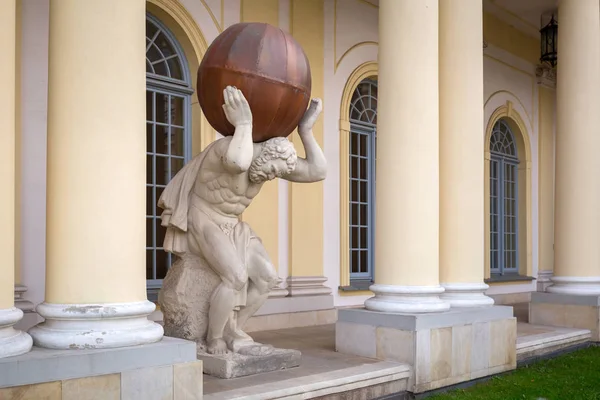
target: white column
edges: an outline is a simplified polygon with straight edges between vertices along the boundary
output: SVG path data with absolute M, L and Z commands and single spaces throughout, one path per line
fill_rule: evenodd
M 50 2 L 47 218 L 47 259 L 46 300 L 36 308 L 38 312 L 46 321 L 30 330 L 36 345 L 54 349 L 104 348 L 143 344 L 161 340 L 163 333 L 161 326 L 148 320 L 147 316 L 155 309 L 155 305 L 147 300 L 145 274 L 145 201 L 146 155 L 145 106 L 145 0 L 111 0 L 97 1 L 61 0 Z
M 392 312 L 428 312 L 448 310 L 449 306 L 438 297 L 444 290 L 439 284 L 439 128 L 438 63 L 438 0 L 381 0 L 379 8 L 379 81 L 376 207 L 375 284 L 370 287 L 376 296 L 364 302 L 368 310 Z
M 440 23 L 439 32 L 440 123 L 440 281 L 445 290 L 441 297 L 454 307 L 467 307 L 493 305 L 493 300 L 483 294 L 489 288 L 484 282 L 484 166 L 482 156 L 484 137 L 482 129 L 484 125 L 483 92 L 483 20 L 482 0 L 444 0 L 439 3 Z
M 15 240 L 15 141 L 16 47 L 16 0 L 4 0 L 2 4 L 2 10 L 0 14 L 0 160 L 0 181 L 2 185 L 0 192 L 0 253 L 3 257 L 0 261 L 0 358 L 22 354 L 28 352 L 32 346 L 32 338 L 27 334 L 12 328 L 23 316 L 23 312 L 14 306 Z
M 547 292 L 586 295 L 600 295 L 600 180 L 597 175 L 600 170 L 600 158 L 597 153 L 600 146 L 600 70 L 600 8 L 597 0 L 561 0 L 559 4 L 559 14 L 560 28 L 558 36 L 557 107 L 555 202 L 555 276 L 551 278 L 553 285 L 547 288 Z

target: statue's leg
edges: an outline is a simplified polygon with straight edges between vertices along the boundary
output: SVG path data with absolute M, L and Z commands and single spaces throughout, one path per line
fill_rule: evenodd
M 249 285 L 247 299 L 247 306 L 239 311 L 237 321 L 238 334 L 244 334 L 241 330 L 249 318 L 257 312 L 267 299 L 271 290 L 275 287 L 279 279 L 276 271 L 263 245 L 260 240 L 253 238 L 250 242 L 248 254 L 249 258 L 248 267 Z
M 209 354 L 224 354 L 227 350 L 227 346 L 223 336 L 225 326 L 234 308 L 237 297 L 236 293 L 244 287 L 248 280 L 246 270 L 230 240 L 220 228 L 207 218 L 195 218 L 190 228 L 194 242 L 199 252 L 206 260 L 210 266 L 221 278 L 222 282 L 214 291 L 210 300 L 207 336 L 206 340 Z

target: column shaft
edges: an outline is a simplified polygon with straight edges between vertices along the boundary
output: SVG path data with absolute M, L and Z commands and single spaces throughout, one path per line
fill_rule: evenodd
M 26 353 L 31 349 L 32 341 L 31 337 L 25 333 L 16 330 L 12 327 L 24 316 L 21 310 L 14 307 L 15 241 L 15 136 L 16 44 L 16 0 L 7 0 L 2 3 L 2 12 L 0 12 L 0 75 L 0 181 L 3 187 L 0 191 L 0 253 L 3 257 L 0 261 L 0 358 Z
M 577 294 L 600 294 L 600 252 L 597 247 L 600 241 L 600 181 L 597 177 L 600 166 L 597 150 L 600 146 L 600 135 L 596 134 L 600 123 L 600 37 L 600 8 L 597 0 L 561 0 L 559 4 L 560 29 L 558 39 L 556 162 L 555 221 L 555 275 L 552 279 L 554 284 L 547 289 L 551 292 Z
M 440 280 L 445 289 L 442 298 L 455 307 L 493 304 L 493 300 L 482 293 L 489 287 L 484 284 L 484 167 L 482 155 L 484 145 L 483 124 L 483 19 L 482 0 L 444 0 L 439 3 L 439 27 L 440 147 Z
M 445 310 L 449 306 L 438 298 L 443 289 L 439 285 L 439 118 L 438 93 L 438 0 L 415 0 L 411 1 L 381 0 L 379 11 L 379 82 L 376 204 L 375 269 L 376 284 L 370 288 L 376 295 L 364 303 L 369 310 L 403 312 L 420 312 Z
M 145 283 L 145 207 L 146 150 L 145 111 L 145 0 L 108 0 L 100 2 L 73 0 L 62 0 L 50 2 L 48 146 L 47 217 L 47 268 L 46 301 L 36 309 L 47 321 L 31 330 L 36 345 L 53 348 L 92 347 L 115 347 L 152 342 L 162 338 L 162 328 L 146 318 L 156 307 L 147 300 Z

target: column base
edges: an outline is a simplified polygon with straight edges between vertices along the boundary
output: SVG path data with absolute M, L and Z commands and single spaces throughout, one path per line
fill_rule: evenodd
M 516 319 L 510 306 L 493 306 L 492 307 L 462 308 L 439 313 L 417 314 L 382 313 L 359 309 L 338 309 L 338 321 L 336 325 L 336 352 L 387 361 L 406 363 L 412 367 L 408 390 L 414 393 L 420 393 L 496 374 L 516 368 Z
M 147 301 L 128 303 L 80 304 L 56 304 L 42 303 L 35 308 L 38 314 L 45 318 L 45 322 L 38 324 L 29 330 L 35 345 L 40 347 L 52 349 L 99 349 L 114 348 L 147 344 L 160 341 L 164 333 L 162 326 L 151 321 L 147 318 L 155 309 L 155 304 Z
M 15 285 L 14 292 L 14 303 L 15 307 L 19 308 L 24 312 L 32 312 L 35 307 L 33 303 L 23 298 L 23 294 L 27 291 L 27 287 L 23 285 Z
M 543 270 L 538 272 L 538 276 L 536 281 L 537 285 L 537 291 L 540 292 L 545 292 L 547 289 L 552 283 L 551 279 L 553 275 L 553 271 L 547 271 Z
M 531 295 L 531 299 L 529 307 L 529 323 L 537 325 L 543 325 L 560 327 L 585 329 L 590 330 L 592 342 L 600 342 L 600 295 L 592 295 L 534 292 Z
M 439 296 L 442 300 L 450 304 L 450 306 L 454 308 L 465 307 L 474 307 L 491 306 L 494 304 L 494 300 L 483 293 L 490 287 L 486 284 L 482 283 L 450 283 L 441 285 L 446 290 Z
M 440 299 L 440 295 L 444 292 L 444 288 L 440 286 L 402 286 L 374 284 L 369 288 L 376 296 L 365 300 L 365 307 L 369 310 L 374 311 L 394 313 L 422 313 L 448 311 L 450 307 L 448 303 Z
M 14 307 L 13 308 L 0 310 L 0 358 L 16 356 L 29 352 L 32 347 L 32 339 L 28 334 L 13 328 L 13 325 L 20 321 L 23 316 L 23 312 L 19 309 Z
M 600 277 L 574 277 L 554 276 L 550 278 L 552 285 L 547 287 L 547 292 L 552 293 L 578 295 L 600 295 Z
M 287 279 L 287 286 L 290 296 L 305 296 L 324 295 L 328 295 L 332 293 L 332 289 L 324 285 L 328 278 L 321 276 L 289 276 Z

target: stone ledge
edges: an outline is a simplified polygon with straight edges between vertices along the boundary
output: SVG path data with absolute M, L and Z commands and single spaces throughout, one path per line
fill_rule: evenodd
M 579 295 L 565 294 L 541 292 L 533 292 L 531 295 L 531 303 L 540 303 L 561 304 L 572 305 L 595 306 L 600 306 L 600 296 L 596 295 Z
M 551 331 L 533 335 L 528 335 L 517 338 L 517 361 L 520 362 L 524 360 L 541 356 L 582 344 L 590 342 L 591 338 L 591 331 L 584 329 L 555 328 Z
M 334 302 L 333 297 L 330 293 L 326 295 L 302 296 L 295 297 L 273 298 L 269 298 L 265 303 L 254 315 L 255 316 L 285 313 L 292 313 L 310 311 L 314 311 L 332 309 L 334 308 Z
M 376 312 L 370 311 L 364 308 L 342 309 L 338 310 L 338 321 L 406 330 L 416 330 L 447 327 L 463 324 L 469 324 L 509 318 L 513 318 L 513 308 L 509 306 L 495 306 L 488 307 L 453 309 L 443 312 L 416 314 L 403 314 Z
M 34 347 L 31 352 L 18 356 L 0 359 L 0 388 L 66 380 L 70 379 L 119 373 L 136 369 L 169 365 L 197 361 L 195 342 L 166 337 L 159 342 L 146 345 L 119 348 L 91 350 L 51 350 Z
M 319 374 L 248 387 L 205 395 L 203 400 L 272 400 L 279 399 L 283 400 L 300 399 L 328 398 L 337 394 L 392 382 L 398 383 L 393 392 L 388 394 L 397 393 L 406 390 L 411 369 L 408 365 L 390 362 L 378 362 Z

